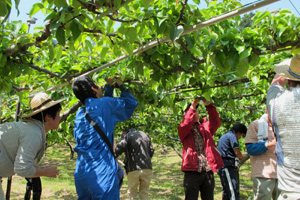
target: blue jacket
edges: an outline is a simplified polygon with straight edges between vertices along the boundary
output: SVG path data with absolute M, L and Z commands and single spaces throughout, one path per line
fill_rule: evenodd
M 98 132 L 92 127 L 85 117 L 83 108 L 80 108 L 77 112 L 75 121 L 74 132 L 74 136 L 77 144 L 74 149 L 78 153 L 75 172 L 74 172 L 76 188 L 80 200 L 80 195 L 78 191 L 87 186 L 85 185 L 90 185 L 91 188 L 86 188 L 84 192 L 89 190 L 94 199 L 119 199 L 119 190 L 117 174 L 117 163 L 110 151 L 106 143 L 102 139 Z M 85 100 L 85 106 L 87 111 L 92 119 L 102 130 L 106 135 L 113 146 L 114 137 L 113 135 L 116 122 L 121 122 L 129 119 L 133 113 L 138 104 L 137 100 L 126 90 L 120 85 L 121 95 L 120 99 L 111 97 L 113 92 L 114 87 L 108 85 L 106 89 L 105 96 L 102 98 L 89 98 Z

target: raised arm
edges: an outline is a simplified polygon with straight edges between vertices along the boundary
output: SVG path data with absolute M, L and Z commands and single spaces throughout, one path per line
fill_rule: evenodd
M 283 77 L 278 75 L 275 75 L 271 83 L 271 85 L 276 84 L 278 84 L 282 86 L 283 87 L 284 87 L 287 81 L 286 78 Z
M 197 112 L 197 110 L 196 109 L 198 105 L 200 100 L 199 99 L 195 99 L 192 103 L 190 107 L 186 112 L 183 120 L 180 124 L 178 128 L 178 133 L 181 140 L 182 142 L 186 136 L 191 132 L 193 124 L 194 123 Z
M 221 123 L 219 115 L 215 107 L 211 102 L 210 104 L 206 106 L 206 109 L 208 113 L 209 117 L 209 129 L 211 134 L 214 135 L 219 127 L 221 126 Z

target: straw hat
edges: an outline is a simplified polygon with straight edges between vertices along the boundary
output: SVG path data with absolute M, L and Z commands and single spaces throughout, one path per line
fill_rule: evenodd
M 24 118 L 28 118 L 51 107 L 65 100 L 66 98 L 55 101 L 52 100 L 46 93 L 42 92 L 37 94 L 32 98 L 32 99 L 30 103 L 31 107 L 32 113 L 25 116 L 22 117 Z
M 274 70 L 276 73 L 277 74 L 287 79 L 298 81 L 300 81 L 300 54 L 296 54 L 293 58 L 285 60 L 282 62 L 274 66 Z

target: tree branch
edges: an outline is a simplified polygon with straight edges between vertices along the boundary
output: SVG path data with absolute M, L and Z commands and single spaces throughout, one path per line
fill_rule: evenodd
M 195 57 L 188 48 L 186 44 L 184 42 L 182 38 L 179 38 L 178 40 L 181 45 L 185 50 L 187 53 L 191 54 L 191 58 L 195 60 L 196 62 L 197 60 L 197 64 L 200 65 L 202 63 L 204 63 L 204 59 L 201 60 L 201 59 Z
M 69 115 L 74 113 L 78 110 L 81 105 L 82 107 L 82 103 L 79 101 L 75 103 L 68 111 L 64 112 L 61 116 L 60 123 L 66 120 L 67 119 Z
M 182 4 L 182 9 L 181 7 L 179 18 L 176 23 L 177 26 L 180 22 L 180 21 L 184 20 L 183 15 L 185 8 L 187 4 L 188 0 L 185 0 L 184 3 L 180 3 Z

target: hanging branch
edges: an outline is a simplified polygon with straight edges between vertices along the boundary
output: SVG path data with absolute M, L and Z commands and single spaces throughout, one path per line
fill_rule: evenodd
M 203 58 L 201 59 L 195 57 L 188 48 L 186 44 L 184 42 L 182 38 L 180 37 L 178 40 L 181 45 L 185 50 L 187 53 L 191 54 L 191 58 L 195 60 L 196 62 L 197 60 L 197 64 L 200 65 L 202 63 L 204 63 L 204 59 Z
M 225 87 L 239 84 L 243 83 L 247 83 L 252 81 L 248 79 L 250 78 L 243 78 L 239 79 L 235 79 L 228 82 L 222 81 L 215 81 L 215 83 L 219 83 L 219 85 L 211 86 L 196 88 L 194 87 L 200 85 L 196 85 L 185 87 L 181 85 L 179 90 L 178 88 L 173 89 L 169 92 L 165 92 L 164 94 L 166 95 L 177 94 L 194 91 L 201 90 L 211 89 L 216 88 Z M 259 77 L 261 80 L 268 79 L 270 78 L 263 75 Z M 189 90 L 179 91 L 182 89 L 187 89 Z
M 75 103 L 68 111 L 63 113 L 61 116 L 60 123 L 66 120 L 70 114 L 72 114 L 76 112 L 81 105 L 82 107 L 82 103 L 79 101 Z
M 64 137 L 65 142 L 66 140 L 67 145 L 70 149 L 70 153 L 71 151 L 70 155 L 70 159 L 73 159 L 74 157 L 74 152 L 75 152 L 71 144 L 66 137 L 65 139 Z
M 54 73 L 46 69 L 42 68 L 39 67 L 33 64 L 29 64 L 29 67 L 36 70 L 40 72 L 42 72 L 46 74 L 50 75 L 51 78 L 55 77 L 58 78 L 62 78 L 58 75 L 60 74 Z
M 142 22 L 136 19 L 128 20 L 124 20 L 116 18 L 115 18 L 111 15 L 107 15 L 107 18 L 108 16 L 111 20 L 123 23 L 127 23 L 138 22 Z
M 181 143 L 181 140 L 177 138 L 171 137 L 171 136 L 167 134 L 166 137 L 170 139 Z
M 176 23 L 174 24 L 178 25 L 179 25 L 179 24 L 183 19 L 184 21 L 183 15 L 185 8 L 187 4 L 188 0 L 185 0 L 184 3 L 180 3 L 182 4 L 182 8 L 181 8 L 179 17 Z

